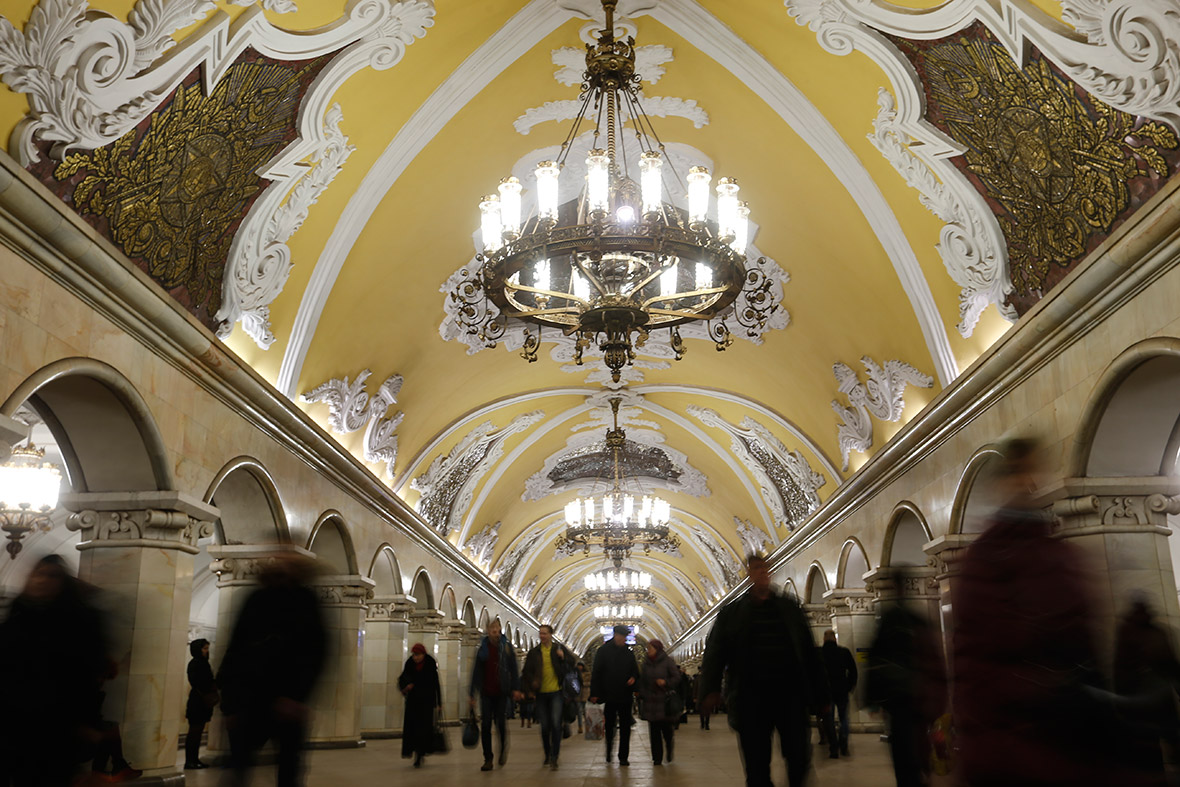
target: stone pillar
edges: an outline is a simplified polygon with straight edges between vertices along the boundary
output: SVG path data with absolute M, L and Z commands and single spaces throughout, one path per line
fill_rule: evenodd
M 802 604 L 814 641 L 817 646 L 822 644 L 824 632 L 832 627 L 832 618 L 831 611 L 826 604 Z
M 464 624 L 460 620 L 446 619 L 442 621 L 437 644 L 437 655 L 442 695 L 443 718 L 446 723 L 457 723 L 465 711 L 465 706 L 461 711 L 460 706 L 465 705 L 466 687 L 465 681 L 460 675 L 460 654 Z
M 349 748 L 363 745 L 360 734 L 361 665 L 363 650 L 365 604 L 372 594 L 374 580 L 358 575 L 328 575 L 316 577 L 311 584 L 319 595 L 328 648 L 326 665 L 311 698 L 312 714 L 309 744 L 316 748 Z
M 308 559 L 314 559 L 314 554 L 303 548 L 287 544 L 264 544 L 260 545 L 210 545 L 208 551 L 212 559 L 209 569 L 218 576 L 218 612 L 216 628 L 217 651 L 211 654 L 212 669 L 217 673 L 242 606 L 247 598 L 259 585 L 258 577 L 269 560 L 278 552 L 298 554 Z M 208 726 L 207 758 L 217 761 L 229 756 L 229 746 L 222 713 L 217 708 Z
M 933 626 L 940 627 L 940 605 L 939 584 L 936 567 L 899 566 L 877 568 L 865 574 L 866 590 L 875 596 L 876 616 L 879 617 L 881 608 L 887 604 L 900 603 L 926 620 Z
M 926 544 L 923 548 L 928 557 L 928 565 L 934 569 L 934 578 L 938 585 L 938 621 L 941 628 L 944 651 L 947 655 L 948 681 L 951 680 L 952 661 L 949 657 L 952 652 L 953 611 L 952 600 L 955 579 L 958 574 L 957 564 L 978 534 L 948 534 L 936 538 Z
M 460 717 L 465 716 L 468 712 L 469 707 L 467 699 L 469 695 L 471 679 L 477 651 L 484 634 L 482 630 L 476 627 L 466 626 L 462 631 L 459 671 L 461 694 Z
M 443 615 L 436 610 L 416 610 L 410 613 L 410 623 L 408 629 L 408 635 L 407 658 L 414 643 L 423 643 L 427 653 L 437 660 L 440 673 L 440 684 L 443 694 L 443 702 L 446 702 L 446 686 L 441 682 L 445 679 L 442 673 L 443 667 L 439 651 L 439 637 Z
M 1172 534 L 1166 516 L 1180 513 L 1180 496 L 1161 493 L 1162 479 L 1152 478 L 1066 479 L 1063 486 L 1068 496 L 1053 502 L 1051 509 L 1056 518 L 1054 534 L 1078 546 L 1086 557 L 1094 584 L 1093 593 L 1100 658 L 1108 668 L 1113 660 L 1114 635 L 1117 623 L 1135 597 L 1145 597 L 1162 625 L 1174 631 L 1180 623 L 1180 613 L 1170 552 L 1166 539 Z
M 867 667 L 867 654 L 875 633 L 875 618 L 873 614 L 874 596 L 863 588 L 835 589 L 824 594 L 825 602 L 831 613 L 831 626 L 836 632 L 838 643 L 851 651 L 854 656 L 858 670 L 862 677 Z M 884 730 L 880 720 L 872 718 L 869 712 L 863 709 L 864 680 L 859 680 L 851 701 L 850 716 L 852 720 L 850 727 L 853 732 L 878 732 Z
M 368 603 L 365 626 L 365 642 L 362 665 L 361 723 L 362 735 L 366 738 L 391 738 L 401 734 L 404 716 L 404 698 L 398 686 L 398 680 L 408 655 L 408 641 L 409 615 L 414 603 L 413 597 L 397 595 L 388 597 L 375 598 Z
M 72 512 L 66 527 L 81 532 L 79 578 L 100 588 L 109 611 L 105 623 L 111 655 L 118 668 L 117 676 L 105 684 L 104 718 L 119 723 L 125 756 L 155 782 L 183 783 L 176 767 L 178 740 L 183 720 L 188 623 L 190 613 L 194 558 L 198 539 L 211 533 L 218 510 L 176 490 L 133 492 L 63 494 L 59 506 Z

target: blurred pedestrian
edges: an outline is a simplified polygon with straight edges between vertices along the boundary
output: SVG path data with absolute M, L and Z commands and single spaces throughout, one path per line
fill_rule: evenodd
M 590 685 L 590 675 L 583 661 L 579 660 L 576 665 L 575 669 L 577 674 L 580 690 L 576 699 L 574 700 L 576 712 L 576 718 L 578 726 L 577 732 L 582 733 L 584 729 L 586 710 L 586 705 L 589 699 Z
M 613 629 L 611 640 L 600 647 L 595 657 L 591 679 L 591 703 L 604 702 L 606 762 L 611 762 L 613 744 L 616 728 L 619 734 L 618 759 L 620 766 L 628 766 L 631 728 L 633 724 L 632 705 L 635 688 L 639 675 L 636 660 L 626 641 L 632 630 L 626 625 L 616 625 Z
M 751 588 L 720 611 L 708 638 L 701 670 L 702 713 L 713 710 L 721 701 L 722 676 L 727 674 L 730 723 L 738 732 L 748 787 L 771 787 L 771 762 L 774 731 L 778 731 L 790 787 L 802 787 L 810 768 L 810 735 L 809 708 L 825 713 L 830 702 L 826 676 L 805 617 L 797 602 L 778 593 L 771 585 L 769 567 L 764 557 L 751 554 L 746 561 Z
M 425 645 L 416 642 L 411 648 L 411 656 L 406 662 L 398 681 L 399 688 L 405 698 L 401 754 L 403 758 L 413 758 L 413 768 L 421 767 L 425 755 L 435 753 L 435 735 L 438 724 L 436 713 L 442 704 L 441 688 L 436 660 L 426 652 Z
M 317 596 L 309 585 L 314 566 L 308 558 L 280 551 L 267 559 L 259 576 L 260 586 L 249 595 L 238 615 L 217 676 L 229 738 L 233 785 L 246 785 L 258 750 L 270 739 L 277 743 L 277 785 L 284 787 L 300 784 L 310 716 L 309 698 L 322 671 L 326 656 L 326 633 Z
M 539 643 L 528 652 L 523 669 L 521 684 L 523 689 L 535 696 L 536 714 L 539 722 L 545 758 L 543 764 L 549 766 L 554 770 L 558 769 L 563 729 L 564 698 L 562 692 L 566 673 L 573 669 L 573 659 L 562 646 L 552 641 L 552 626 L 544 624 L 539 627 Z
M 927 620 L 897 601 L 884 605 L 874 641 L 870 649 L 865 691 L 867 704 L 881 708 L 888 717 L 890 747 L 897 787 L 923 787 L 928 784 L 931 752 L 928 729 L 945 710 L 946 690 L 942 651 L 934 628 Z
M 829 748 L 829 756 L 833 759 L 849 755 L 849 735 L 850 729 L 849 714 L 850 694 L 855 688 L 858 677 L 857 668 L 851 651 L 847 648 L 838 645 L 836 631 L 829 629 L 824 632 L 822 645 L 820 649 L 831 696 L 831 707 L 822 719 Z M 837 712 L 839 716 L 839 728 L 835 727 Z
M 187 667 L 187 674 L 190 690 L 186 705 L 186 717 L 188 724 L 185 747 L 186 757 L 184 769 L 207 769 L 208 765 L 200 761 L 199 756 L 201 741 L 205 726 L 212 718 L 213 709 L 220 700 L 209 659 L 210 645 L 207 639 L 195 639 L 189 646 L 191 659 Z
M 518 665 L 514 648 L 502 635 L 501 622 L 497 618 L 488 624 L 487 633 L 477 649 L 470 687 L 470 705 L 474 709 L 479 699 L 481 722 L 481 736 L 484 758 L 482 771 L 493 770 L 492 727 L 494 723 L 499 736 L 499 763 L 502 767 L 506 762 L 508 741 L 506 716 L 509 704 L 521 696 Z
M 668 695 L 673 695 L 679 700 L 678 690 L 681 679 L 680 669 L 666 652 L 660 640 L 653 638 L 648 640 L 645 659 L 639 682 L 639 692 L 641 707 L 641 717 L 648 721 L 653 764 L 661 765 L 666 757 L 667 762 L 672 762 L 674 751 L 674 725 L 678 720 L 682 702 L 675 715 L 669 716 Z
M 953 700 L 961 773 L 970 787 L 1013 787 L 1017 785 L 1105 786 L 1122 783 L 1110 770 L 1111 720 L 1107 706 L 1096 699 L 1092 687 L 1098 683 L 1093 624 L 1097 616 L 1090 598 L 1091 586 L 1074 545 L 1052 536 L 1049 519 L 1032 498 L 1042 471 L 1038 445 L 1029 439 L 1015 439 L 1005 444 L 997 474 L 997 498 L 1006 501 L 993 515 L 991 524 L 969 547 L 957 565 L 952 597 L 954 620 L 953 657 Z
M 1176 690 L 1180 682 L 1180 667 L 1170 640 L 1169 632 L 1155 621 L 1152 610 L 1144 599 L 1136 599 L 1120 622 L 1116 637 L 1114 669 L 1114 689 L 1120 696 L 1119 706 L 1124 724 L 1123 762 L 1133 774 L 1136 785 L 1163 785 L 1167 783 L 1164 762 L 1164 744 L 1175 757 L 1179 720 L 1176 703 Z

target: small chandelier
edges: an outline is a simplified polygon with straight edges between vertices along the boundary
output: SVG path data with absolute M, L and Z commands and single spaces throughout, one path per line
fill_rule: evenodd
M 642 622 L 644 611 L 643 607 L 636 605 L 619 605 L 617 606 L 606 606 L 596 607 L 594 612 L 597 622 L 601 625 L 637 625 Z
M 671 550 L 679 547 L 679 538 L 670 532 L 670 505 L 661 498 L 648 495 L 637 495 L 623 488 L 621 456 L 626 440 L 625 432 L 618 424 L 619 398 L 611 398 L 614 427 L 606 432 L 606 447 L 612 457 L 612 478 L 610 488 L 599 496 L 576 499 L 565 506 L 566 531 L 556 540 L 557 554 L 570 554 L 580 548 L 588 555 L 592 546 L 602 546 L 607 557 L 618 569 L 637 545 L 649 554 L 653 546 Z
M 655 598 L 651 588 L 652 579 L 651 574 L 630 569 L 604 568 L 587 574 L 584 581 L 586 589 L 584 603 L 588 605 L 600 604 L 653 603 Z
M 615 383 L 653 329 L 668 328 L 676 360 L 686 351 L 677 326 L 703 320 L 719 351 L 731 345 L 732 335 L 720 315 L 748 285 L 755 290 L 739 318 L 743 325 L 764 324 L 774 310 L 773 298 L 765 297 L 771 282 L 757 268 L 746 271 L 749 207 L 739 199 L 736 180 L 721 177 L 716 187 L 716 221 L 709 220 L 711 175 L 706 167 L 692 166 L 682 181 L 642 106 L 633 38 L 615 40 L 614 10 L 618 0 L 603 0 L 606 21 L 596 44 L 588 45 L 578 113 L 555 161 L 541 161 L 534 170 L 537 214 L 522 218 L 522 182 L 514 176 L 503 179 L 496 193 L 480 200 L 482 245 L 476 271 L 465 270 L 450 297 L 459 305 L 458 318 L 464 330 L 492 348 L 503 337 L 510 317 L 538 327 L 535 335 L 526 328 L 522 357 L 535 362 L 543 326 L 575 336 L 574 361 L 581 366 L 583 351 L 595 342 Z M 559 205 L 558 179 L 582 124 L 594 125 L 585 186 L 578 200 Z M 687 212 L 664 200 L 664 177 L 674 178 L 688 192 Z M 628 161 L 620 136 L 634 133 L 640 152 L 637 161 Z
M 60 490 L 61 474 L 52 464 L 44 463 L 45 450 L 35 446 L 30 439 L 27 445 L 14 448 L 10 459 L 0 466 L 0 528 L 8 534 L 7 552 L 13 560 L 22 549 L 22 538 L 35 530 L 49 531 L 51 525 L 50 516 L 56 507 Z

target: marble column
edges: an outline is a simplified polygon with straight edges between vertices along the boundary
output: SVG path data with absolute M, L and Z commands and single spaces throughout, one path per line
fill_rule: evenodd
M 198 539 L 211 533 L 219 511 L 200 501 L 177 491 L 142 491 L 63 494 L 59 507 L 72 512 L 66 527 L 81 533 L 79 578 L 101 589 L 111 656 L 117 665 L 118 675 L 104 684 L 103 718 L 119 723 L 126 758 L 145 771 L 145 778 L 158 783 L 182 783 L 183 776 L 176 771 L 178 740 L 183 721 L 188 624 L 191 602 L 194 557 Z
M 933 626 L 940 628 L 940 605 L 939 584 L 936 567 L 931 566 L 879 567 L 865 574 L 866 590 L 875 596 L 876 616 L 879 617 L 882 606 L 893 603 L 899 603 L 919 615 Z
M 801 605 L 807 618 L 814 642 L 817 646 L 822 644 L 824 632 L 832 627 L 831 622 L 831 611 L 827 605 L 821 604 L 807 604 Z
M 362 665 L 361 728 L 363 737 L 372 739 L 396 737 L 401 734 L 404 716 L 404 698 L 398 686 L 398 680 L 408 655 L 408 630 L 413 598 L 403 595 L 373 598 L 368 604 L 365 625 L 365 642 Z
M 875 618 L 873 612 L 874 596 L 863 588 L 835 589 L 824 593 L 825 602 L 831 613 L 831 626 L 836 632 L 838 643 L 852 652 L 859 672 L 862 677 L 867 666 L 867 654 L 875 633 Z M 850 716 L 850 729 L 855 732 L 874 732 L 883 730 L 882 722 L 871 717 L 870 713 L 863 709 L 864 680 L 859 680 L 851 699 Z
M 216 639 L 218 650 L 211 654 L 212 666 L 216 675 L 229 642 L 241 608 L 247 598 L 259 585 L 258 578 L 269 560 L 278 552 L 297 554 L 312 561 L 314 554 L 303 548 L 287 544 L 260 544 L 256 545 L 212 545 L 207 548 L 212 560 L 209 569 L 218 576 L 218 611 L 216 627 Z M 222 712 L 217 708 L 207 728 L 207 759 L 218 760 L 228 757 L 229 747 Z
M 457 723 L 465 710 L 459 707 L 465 704 L 466 690 L 466 682 L 460 675 L 460 653 L 462 641 L 462 633 L 464 625 L 461 621 L 453 619 L 444 619 L 441 624 L 437 645 L 437 655 L 442 693 L 443 711 L 443 718 L 446 723 Z
M 314 578 L 311 583 L 318 594 L 327 635 L 328 651 L 325 668 L 312 695 L 312 718 L 308 744 L 316 748 L 349 748 L 363 745 L 360 733 L 361 693 L 361 663 L 363 659 L 365 606 L 372 593 L 375 581 L 359 575 L 327 575 Z
M 465 716 L 468 712 L 469 706 L 467 700 L 477 651 L 484 634 L 481 629 L 471 626 L 465 626 L 462 631 L 459 672 L 461 692 L 460 717 Z
M 1095 622 L 1100 657 L 1109 669 L 1113 658 L 1114 636 L 1118 620 L 1136 597 L 1145 598 L 1162 624 L 1174 632 L 1180 624 L 1180 605 L 1177 600 L 1176 583 L 1167 539 L 1171 533 L 1166 516 L 1180 514 L 1180 497 L 1176 482 L 1158 478 L 1083 478 L 1066 480 L 1062 485 L 1067 496 L 1055 501 L 1050 508 L 1056 518 L 1054 534 L 1081 548 L 1094 583 L 1091 597 L 1095 607 Z
M 928 557 L 928 565 L 934 569 L 934 578 L 938 585 L 938 621 L 941 629 L 944 652 L 949 656 L 952 652 L 951 632 L 953 631 L 953 612 L 952 597 L 956 578 L 958 574 L 958 563 L 978 534 L 948 534 L 936 538 L 926 544 L 923 548 Z M 951 679 L 951 661 L 948 657 L 948 680 Z
M 440 673 L 440 684 L 442 691 L 444 704 L 446 700 L 446 686 L 441 682 L 445 679 L 442 673 L 443 667 L 439 650 L 439 638 L 442 621 L 444 617 L 441 613 L 435 610 L 416 610 L 410 613 L 407 654 L 415 643 L 421 643 L 425 648 L 427 653 L 437 660 Z

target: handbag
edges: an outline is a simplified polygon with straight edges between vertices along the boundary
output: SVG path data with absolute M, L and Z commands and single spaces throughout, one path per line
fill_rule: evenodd
M 574 701 L 566 701 L 563 707 L 563 722 L 567 724 L 571 723 L 577 720 L 578 716 L 578 707 Z
M 480 743 L 480 732 L 474 711 L 475 710 L 471 710 L 464 724 L 461 739 L 463 747 L 469 749 L 475 748 Z
M 676 720 L 683 714 L 684 708 L 684 702 L 679 692 L 673 691 L 667 691 L 665 694 L 664 707 L 666 720 Z
M 582 690 L 581 681 L 576 671 L 571 671 L 566 673 L 562 683 L 562 692 L 563 696 L 566 701 L 577 700 Z

